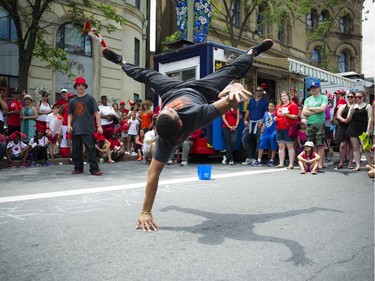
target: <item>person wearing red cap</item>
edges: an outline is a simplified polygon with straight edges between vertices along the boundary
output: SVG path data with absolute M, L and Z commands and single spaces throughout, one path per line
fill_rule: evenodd
M 21 131 L 21 122 L 20 115 L 23 105 L 22 106 L 21 96 L 17 89 L 13 89 L 15 90 L 12 93 L 12 99 L 8 104 L 8 110 L 6 110 L 4 114 L 8 116 L 7 118 L 8 132 L 9 135 L 17 131 Z
M 59 115 L 63 116 L 62 123 L 61 131 L 62 135 L 62 138 L 60 142 L 60 148 L 67 148 L 69 147 L 71 151 L 71 144 L 68 140 L 66 136 L 67 132 L 67 124 L 68 116 L 69 100 L 68 93 L 67 89 L 63 88 L 60 90 L 61 98 L 56 102 L 59 107 Z
M 129 112 L 129 109 L 125 108 L 125 101 L 121 100 L 119 104 L 120 105 L 119 112 L 120 110 L 122 117 L 121 115 L 122 119 L 128 116 Z
M 27 167 L 27 165 L 26 161 L 28 157 L 29 146 L 24 143 L 21 141 L 21 137 L 25 137 L 26 136 L 22 133 L 18 131 L 12 133 L 9 137 L 10 140 L 6 148 L 6 156 L 8 161 L 9 169 L 15 169 L 15 165 L 12 160 L 22 160 L 20 167 Z
M 151 211 L 157 191 L 160 174 L 177 144 L 185 140 L 192 132 L 209 124 L 215 119 L 224 114 L 231 108 L 242 102 L 247 101 L 252 94 L 244 89 L 242 85 L 238 83 L 229 84 L 232 80 L 242 78 L 246 76 L 253 63 L 253 57 L 270 49 L 273 45 L 273 40 L 266 39 L 258 45 L 252 47 L 244 54 L 235 59 L 232 63 L 225 66 L 203 78 L 198 80 L 178 81 L 156 71 L 142 68 L 126 62 L 123 57 L 106 48 L 103 49 L 102 54 L 106 59 L 122 66 L 123 71 L 130 77 L 154 89 L 157 94 L 161 97 L 163 105 L 156 120 L 156 130 L 158 134 L 155 154 L 149 169 L 144 202 L 138 221 L 137 227 L 145 231 L 157 230 Z
M 48 161 L 48 152 L 47 154 L 48 146 L 49 142 L 47 137 L 45 135 L 46 130 L 46 126 L 42 123 L 36 123 L 36 135 L 32 138 L 30 140 L 28 144 L 30 149 L 33 155 L 33 160 L 30 166 L 31 167 L 35 167 L 37 166 L 36 162 L 39 158 L 43 160 L 43 165 L 48 166 L 53 166 L 51 165 L 53 164 Z
M 95 130 L 94 121 L 94 116 L 97 123 L 97 132 L 102 134 L 103 132 L 99 110 L 95 99 L 86 93 L 88 86 L 85 79 L 82 77 L 77 77 L 74 86 L 77 92 L 77 96 L 71 100 L 70 99 L 68 114 L 68 133 L 71 134 L 72 142 L 72 159 L 74 166 L 73 174 L 80 174 L 84 172 L 83 153 L 82 145 L 86 146 L 87 160 L 90 166 L 90 173 L 97 176 L 102 174 L 97 163 L 96 158 L 95 139 L 94 134 Z

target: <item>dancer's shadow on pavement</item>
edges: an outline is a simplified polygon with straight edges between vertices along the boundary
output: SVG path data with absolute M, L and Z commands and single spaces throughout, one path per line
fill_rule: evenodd
M 187 208 L 182 208 L 174 206 L 169 206 L 160 210 L 161 212 L 176 211 L 192 214 L 208 219 L 197 225 L 185 227 L 162 227 L 163 230 L 176 231 L 184 231 L 201 235 L 197 241 L 204 244 L 213 245 L 222 244 L 226 238 L 244 241 L 269 242 L 283 244 L 291 251 L 292 257 L 286 262 L 294 262 L 295 265 L 311 265 L 315 263 L 307 258 L 303 246 L 296 241 L 271 236 L 259 235 L 254 232 L 254 228 L 256 224 L 265 223 L 280 219 L 321 211 L 330 212 L 343 212 L 338 210 L 314 207 L 306 209 L 294 210 L 278 213 L 272 213 L 255 215 L 239 214 L 222 214 L 209 212 Z

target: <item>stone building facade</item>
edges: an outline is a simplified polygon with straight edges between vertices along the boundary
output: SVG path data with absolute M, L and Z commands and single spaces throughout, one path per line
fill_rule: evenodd
M 51 12 L 45 14 L 43 21 L 48 27 L 45 39 L 53 46 L 60 46 L 70 53 L 69 58 L 72 71 L 77 76 L 84 76 L 89 84 L 87 92 L 97 99 L 102 95 L 106 95 L 112 101 L 144 99 L 145 91 L 144 85 L 133 80 L 125 75 L 120 67 L 104 59 L 101 54 L 101 47 L 99 43 L 84 35 L 72 26 L 70 14 L 64 1 L 52 1 Z M 128 62 L 145 67 L 148 51 L 149 1 L 131 0 L 127 1 L 117 0 L 96 0 L 100 2 L 112 5 L 116 10 L 118 15 L 125 17 L 126 23 L 121 26 L 117 25 L 118 30 L 109 34 L 105 32 L 100 33 L 108 46 L 115 51 L 121 53 Z M 51 101 L 58 99 L 61 88 L 67 88 L 69 92 L 75 93 L 73 86 L 75 77 L 70 78 L 60 72 L 46 68 L 45 64 L 37 59 L 33 59 L 28 76 L 28 87 L 25 91 L 38 99 L 38 89 L 47 89 L 51 94 Z M 0 68 L 0 86 L 10 92 L 17 86 L 18 64 L 18 48 L 3 31 L 0 36 L 4 43 L 0 45 L 0 54 L 5 62 L 4 67 Z M 8 26 L 12 26 L 9 16 L 4 10 L 0 10 L 2 16 L 8 18 Z M 88 20 L 94 12 L 87 8 L 86 13 Z M 83 25 L 87 19 L 81 19 L 78 24 Z M 105 20 L 104 16 L 96 15 L 99 20 Z
M 335 7 L 328 9 L 314 9 L 308 15 L 297 18 L 296 11 L 288 11 L 285 15 L 285 20 L 281 28 L 274 24 L 268 24 L 261 14 L 265 10 L 271 11 L 275 9 L 270 3 L 272 1 L 264 1 L 262 5 L 258 6 L 247 21 L 245 27 L 240 43 L 237 47 L 241 49 L 246 49 L 250 46 L 259 42 L 265 38 L 271 38 L 275 41 L 275 45 L 270 52 L 270 55 L 276 57 L 291 57 L 318 67 L 322 67 L 323 56 L 327 56 L 326 61 L 330 62 L 327 69 L 333 72 L 346 72 L 353 71 L 361 74 L 362 26 L 362 5 L 363 1 L 352 1 L 350 6 L 345 8 L 345 13 L 337 18 L 328 36 L 324 39 L 319 39 L 311 40 L 308 35 L 311 30 L 315 30 L 321 22 L 337 12 L 342 7 Z M 176 1 L 157 0 L 158 9 L 157 24 L 159 32 L 157 34 L 157 45 L 156 50 L 161 52 L 161 43 L 165 37 L 171 34 L 177 30 L 175 13 Z M 211 23 L 213 27 L 209 31 L 207 40 L 223 43 L 228 40 L 228 33 L 225 27 L 225 18 L 218 13 L 216 19 Z M 233 0 L 232 13 L 236 14 L 234 21 L 241 23 L 244 17 L 244 10 L 241 6 L 241 0 Z M 318 0 L 317 4 L 324 1 Z M 325 44 L 328 49 L 324 50 Z

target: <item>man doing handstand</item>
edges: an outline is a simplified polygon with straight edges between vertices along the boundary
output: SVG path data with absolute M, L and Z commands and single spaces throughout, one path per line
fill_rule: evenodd
M 158 229 L 151 212 L 158 186 L 159 177 L 173 150 L 179 142 L 183 142 L 188 137 L 190 133 L 209 124 L 215 119 L 224 114 L 231 108 L 249 99 L 252 94 L 244 89 L 242 85 L 238 83 L 227 85 L 233 80 L 245 77 L 253 62 L 253 57 L 271 48 L 273 44 L 272 39 L 267 39 L 248 50 L 246 54 L 241 55 L 230 64 L 223 67 L 217 71 L 199 80 L 187 81 L 177 81 L 156 71 L 142 68 L 128 63 L 119 55 L 107 48 L 103 49 L 102 54 L 108 60 L 120 65 L 127 75 L 137 81 L 152 87 L 162 100 L 162 108 L 156 121 L 156 130 L 158 135 L 155 154 L 149 169 L 143 205 L 138 221 L 137 228 L 149 231 Z

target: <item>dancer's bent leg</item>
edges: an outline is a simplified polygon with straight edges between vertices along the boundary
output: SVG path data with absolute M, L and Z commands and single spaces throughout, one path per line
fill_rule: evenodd
M 184 82 L 182 81 L 176 80 L 169 77 L 154 70 L 147 69 L 127 63 L 126 63 L 121 67 L 127 75 L 137 81 L 145 84 L 153 88 L 158 95 L 162 97 L 164 93 L 165 93 L 175 88 L 182 88 L 178 86 Z

